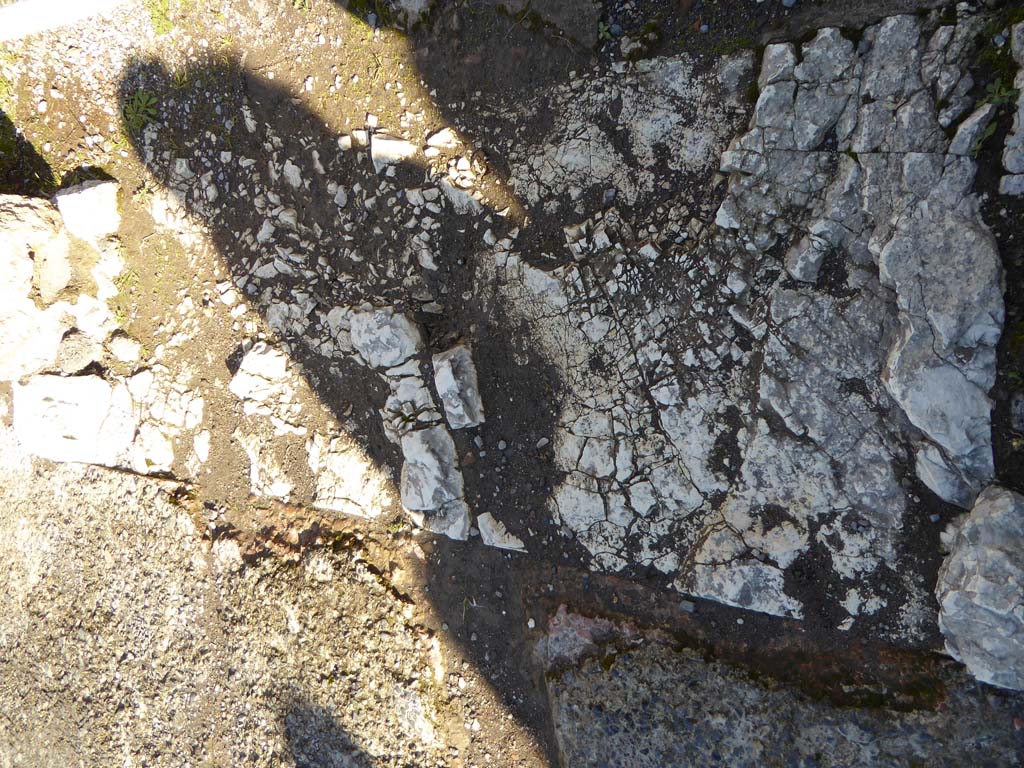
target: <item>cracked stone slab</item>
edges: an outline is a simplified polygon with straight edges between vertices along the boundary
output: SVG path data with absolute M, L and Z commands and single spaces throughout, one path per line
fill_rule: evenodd
M 37 456 L 60 462 L 80 462 L 114 467 L 129 465 L 137 424 L 128 388 L 122 383 L 111 384 L 97 376 L 66 377 L 43 375 L 30 378 L 25 384 L 14 384 L 14 427 L 16 435 L 27 451 Z
M 971 191 L 976 169 L 973 157 L 956 151 L 975 140 L 992 114 L 958 98 L 959 89 L 971 90 L 965 62 L 979 24 L 970 18 L 930 32 L 912 15 L 885 19 L 863 31 L 868 44 L 856 45 L 838 29 L 822 29 L 806 43 L 768 46 L 762 59 L 760 94 L 747 130 L 722 149 L 719 168 L 730 176 L 713 228 L 690 222 L 685 237 L 652 246 L 619 222 L 614 207 L 565 229 L 570 264 L 542 270 L 498 245 L 480 286 L 494 282 L 506 310 L 529 323 L 531 340 L 561 373 L 566 390 L 553 440 L 556 466 L 565 476 L 549 497 L 553 523 L 590 553 L 592 567 L 610 572 L 652 566 L 668 575 L 679 591 L 769 613 L 801 618 L 807 599 L 835 606 L 836 629 L 848 630 L 863 616 L 879 617 L 896 637 L 920 636 L 934 619 L 927 588 L 912 577 L 919 565 L 905 554 L 904 516 L 912 503 L 901 474 L 916 459 L 919 479 L 944 499 L 967 506 L 992 474 L 989 399 L 1003 314 L 1000 258 Z M 570 156 L 575 142 L 601 143 L 575 132 L 550 136 L 542 157 Z M 796 586 L 809 561 L 828 562 L 830 584 Z M 660 279 L 674 286 L 671 305 L 648 287 Z M 582 176 L 607 185 L 599 161 Z M 940 114 L 932 89 L 948 94 L 948 108 Z M 891 590 L 892 571 L 902 574 L 900 588 Z
M 418 327 L 405 315 L 397 312 L 392 308 L 386 307 L 381 309 L 353 312 L 350 317 L 352 346 L 359 352 L 370 367 L 377 368 L 392 368 L 405 362 L 423 348 L 422 335 Z
M 371 519 L 379 516 L 392 504 L 387 489 L 387 478 L 360 449 L 349 441 L 339 437 L 329 438 L 320 434 L 314 434 L 306 443 L 308 465 L 316 478 L 313 504 L 318 508 Z

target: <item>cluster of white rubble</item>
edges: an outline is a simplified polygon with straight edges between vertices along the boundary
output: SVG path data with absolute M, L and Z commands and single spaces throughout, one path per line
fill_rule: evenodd
M 493 283 L 509 311 L 530 320 L 534 338 L 569 384 L 555 439 L 556 461 L 567 477 L 550 499 L 553 518 L 607 570 L 651 565 L 674 577 L 682 592 L 779 615 L 803 616 L 805 598 L 845 609 L 841 629 L 886 608 L 894 612 L 899 634 L 914 635 L 928 619 L 930 586 L 915 578 L 915 557 L 905 546 L 905 516 L 921 501 L 907 483 L 908 471 L 946 502 L 969 509 L 994 476 L 989 391 L 995 382 L 995 347 L 1003 326 L 1002 269 L 996 245 L 972 195 L 977 147 L 996 111 L 990 103 L 973 108 L 966 62 L 982 23 L 975 17 L 927 31 L 920 18 L 886 18 L 854 42 L 827 28 L 804 45 L 768 45 L 758 78 L 759 96 L 749 128 L 722 153 L 720 169 L 729 175 L 729 189 L 710 231 L 692 222 L 688 247 L 662 249 L 622 229 L 613 209 L 565 230 L 573 263 L 549 272 L 530 265 L 523 255 L 497 248 L 479 289 Z M 985 604 L 991 589 L 1019 591 L 1019 567 L 976 546 L 971 553 L 990 583 L 961 570 L 946 608 Z M 804 558 L 822 553 L 835 573 L 826 581 L 795 588 L 788 572 Z M 998 609 L 1005 656 L 1019 659 L 1021 617 L 1007 604 Z M 969 611 L 959 628 L 982 626 Z M 957 623 L 944 615 L 943 628 L 953 637 Z

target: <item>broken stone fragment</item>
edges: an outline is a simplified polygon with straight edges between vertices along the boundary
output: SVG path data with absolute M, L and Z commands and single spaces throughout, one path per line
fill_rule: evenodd
M 116 234 L 120 226 L 120 215 L 117 201 L 119 184 L 115 181 L 92 180 L 61 191 L 54 196 L 65 225 L 70 233 L 81 240 L 91 243 L 95 243 L 111 235 Z
M 1001 178 L 999 189 L 1000 194 L 1012 196 L 1024 196 L 1024 174 L 1019 174 L 1015 175 L 1006 175 Z
M 98 341 L 79 331 L 72 331 L 65 335 L 57 349 L 56 365 L 59 370 L 68 374 L 75 374 L 102 358 L 102 346 Z
M 961 123 L 949 147 L 949 153 L 955 155 L 974 155 L 985 130 L 995 115 L 998 108 L 988 103 L 981 106 Z
M 352 345 L 371 368 L 390 368 L 401 364 L 420 351 L 423 346 L 423 339 L 418 326 L 404 314 L 397 313 L 390 306 L 378 309 L 353 312 L 350 321 Z
M 291 160 L 286 160 L 283 167 L 283 176 L 290 186 L 297 189 L 302 186 L 302 178 L 300 168 L 291 162 Z
M 767 46 L 763 54 L 761 70 L 758 80 L 758 89 L 763 89 L 767 86 L 785 80 L 792 80 L 797 61 L 794 45 L 790 43 L 781 43 Z
M 229 390 L 242 400 L 261 402 L 280 393 L 281 383 L 287 376 L 287 357 L 281 352 L 271 347 L 264 342 L 258 342 L 244 355 L 238 370 L 229 384 Z
M 452 148 L 458 145 L 458 140 L 453 129 L 449 127 L 445 127 L 435 132 L 428 137 L 427 142 L 427 146 L 441 149 Z
M 252 495 L 274 498 L 287 501 L 294 487 L 294 483 L 289 478 L 274 456 L 271 445 L 264 438 L 257 434 L 244 432 L 240 427 L 234 432 L 233 437 L 243 448 L 250 462 L 250 487 Z
M 412 430 L 401 437 L 401 446 L 404 460 L 400 481 L 401 501 L 409 515 L 423 528 L 459 540 L 466 540 L 469 529 L 468 507 L 463 498 L 463 480 L 461 472 L 455 464 L 456 458 L 455 446 L 447 429 L 442 424 L 422 429 Z
M 306 444 L 308 465 L 316 478 L 315 485 L 314 506 L 321 509 L 368 518 L 377 518 L 390 502 L 386 490 L 386 480 L 383 474 L 357 446 L 341 438 L 330 439 L 316 433 Z
M 3 270 L 4 278 L 0 283 L 0 299 L 5 305 L 13 300 L 26 298 L 31 293 L 34 267 L 33 255 L 49 250 L 50 243 L 54 243 L 57 250 L 67 252 L 66 235 L 60 243 L 61 228 L 59 218 L 47 202 L 13 195 L 0 195 L 0 266 Z
M 477 523 L 483 543 L 488 546 L 526 553 L 525 545 L 519 538 L 509 533 L 505 525 L 488 512 L 477 517 Z
M 375 168 L 378 173 L 390 165 L 402 162 L 414 156 L 417 152 L 417 147 L 408 141 L 374 133 L 370 139 L 370 148 L 371 158 Z
M 436 389 L 444 407 L 448 422 L 453 429 L 457 429 L 477 426 L 485 421 L 482 401 L 479 394 L 477 372 L 469 348 L 463 345 L 459 345 L 451 349 L 433 356 L 434 377 Z
M 111 466 L 126 466 L 130 464 L 131 448 L 137 427 L 130 394 L 123 383 L 111 384 L 97 376 L 67 377 L 43 375 L 31 378 L 24 384 L 14 384 L 14 429 L 19 440 L 32 455 L 62 462 L 78 462 Z
M 1001 194 L 1017 195 L 1024 194 L 1024 158 L 1024 21 L 1012 27 L 1011 44 L 1014 57 L 1021 68 L 1016 75 L 1013 86 L 1018 91 L 1016 108 L 1011 129 L 1006 138 L 1002 158 L 1004 167 L 1009 175 L 1002 177 L 1000 189 Z
M 965 665 L 979 681 L 1005 688 L 1024 690 L 1024 612 L 1020 606 L 1024 589 L 1024 496 L 1004 488 L 991 485 L 979 495 L 972 510 L 951 533 L 948 555 L 940 568 L 936 594 L 940 609 L 939 626 L 945 637 L 947 652 Z
M 107 346 L 111 354 L 119 361 L 125 363 L 133 363 L 139 360 L 141 353 L 141 344 L 123 332 L 115 332 L 107 342 Z
M 447 179 L 442 179 L 439 185 L 441 190 L 457 214 L 478 214 L 482 212 L 483 208 L 481 204 L 470 194 L 464 190 L 458 188 Z
M 0 381 L 10 381 L 41 371 L 53 364 L 62 338 L 67 328 L 62 307 L 55 305 L 42 312 L 28 298 L 0 307 Z

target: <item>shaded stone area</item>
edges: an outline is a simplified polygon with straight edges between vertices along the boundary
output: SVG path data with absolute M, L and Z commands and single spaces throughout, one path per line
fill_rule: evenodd
M 1020 704 L 994 693 L 977 700 L 972 681 L 951 669 L 942 713 L 839 709 L 750 678 L 690 651 L 676 652 L 664 644 L 639 640 L 636 648 L 603 647 L 603 655 L 555 677 L 548 683 L 562 764 L 614 768 L 708 767 L 725 765 L 747 768 L 770 765 L 866 767 L 871 766 L 1004 766 L 1017 764 L 1024 755 L 1024 744 L 1014 722 L 1021 714 Z

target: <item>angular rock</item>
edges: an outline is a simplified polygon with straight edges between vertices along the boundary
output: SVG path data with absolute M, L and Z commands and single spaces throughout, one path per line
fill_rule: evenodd
M 69 374 L 77 373 L 91 364 L 101 359 L 102 355 L 102 347 L 99 342 L 85 334 L 78 331 L 72 331 L 64 336 L 57 351 L 56 366 L 63 372 Z
M 983 104 L 961 123 L 949 147 L 949 153 L 956 155 L 974 155 L 985 130 L 997 112 L 997 108 L 991 104 Z
M 400 487 L 402 505 L 420 526 L 453 539 L 463 540 L 467 538 L 470 524 L 467 506 L 463 497 L 463 477 L 456 464 L 455 446 L 447 429 L 442 424 L 424 429 L 411 430 L 401 437 L 401 446 L 404 462 L 401 472 Z
M 1003 155 L 1003 164 L 1008 173 L 1014 175 L 1024 174 L 1024 95 L 1019 100 L 1012 128 L 1005 141 Z M 1015 80 L 1015 86 L 1019 89 L 1024 86 L 1024 69 Z
M 36 373 L 51 366 L 54 362 L 62 338 L 68 326 L 62 306 L 55 305 L 41 312 L 31 300 L 23 299 L 0 307 L 0 381 L 13 380 Z
M 767 46 L 764 51 L 761 70 L 758 80 L 758 89 L 763 89 L 767 86 L 780 81 L 792 79 L 797 62 L 795 49 L 792 43 L 781 43 Z
M 1016 175 L 1009 175 L 1003 176 L 1000 180 L 999 192 L 1004 195 L 1015 196 L 1024 196 L 1024 174 L 1018 174 Z
M 444 407 L 449 426 L 454 429 L 473 427 L 485 422 L 484 411 L 478 388 L 477 373 L 469 348 L 463 345 L 459 345 L 449 350 L 433 356 L 434 377 L 436 389 Z
M 390 306 L 379 309 L 353 312 L 350 319 L 352 346 L 372 368 L 391 368 L 403 363 L 423 348 L 423 339 L 419 328 L 407 315 L 397 313 Z
M 370 148 L 371 158 L 375 168 L 378 173 L 388 166 L 402 162 L 414 156 L 418 151 L 416 146 L 408 141 L 379 134 L 372 134 L 370 142 Z
M 121 362 L 130 363 L 138 361 L 141 353 L 141 344 L 137 341 L 126 334 L 122 332 L 116 333 L 108 340 L 107 345 L 110 352 L 117 360 Z
M 120 215 L 118 205 L 118 196 L 119 184 L 115 181 L 91 180 L 60 191 L 54 197 L 68 231 L 77 238 L 86 242 L 95 243 L 111 235 L 116 234 L 120 226 Z
M 946 650 L 959 661 L 980 681 L 1005 688 L 1024 690 L 1024 609 L 1021 604 L 1024 593 L 1024 496 L 1004 488 L 991 485 L 979 495 L 971 511 L 952 533 L 948 555 L 940 568 L 936 596 L 940 607 L 939 626 L 946 638 Z
M 130 462 L 131 446 L 138 426 L 127 387 L 121 383 L 112 385 L 98 376 L 66 377 L 43 375 L 31 378 L 24 384 L 14 384 L 14 429 L 19 440 L 32 455 L 60 462 L 77 462 L 113 466 L 127 466 Z
M 445 127 L 431 134 L 427 139 L 427 146 L 435 148 L 446 149 L 455 148 L 458 144 L 458 139 L 454 131 L 451 127 Z
M 44 304 L 49 304 L 68 283 L 71 277 L 69 255 L 70 243 L 60 217 L 52 204 L 45 200 L 11 195 L 0 195 L 0 267 L 3 271 L 4 278 L 0 287 L 0 301 L 5 305 L 11 300 L 28 297 L 34 280 Z
M 279 393 L 282 381 L 287 377 L 287 356 L 264 342 L 257 342 L 243 357 L 238 370 L 229 384 L 229 390 L 242 400 L 261 402 Z
M 316 479 L 315 484 L 314 505 L 318 508 L 371 519 L 379 516 L 383 510 L 385 499 L 390 503 L 385 489 L 386 479 L 365 454 L 355 445 L 340 438 L 329 439 L 317 433 L 307 443 L 307 462 Z
M 242 447 L 250 461 L 250 490 L 253 495 L 274 498 L 287 501 L 294 487 L 294 483 L 287 475 L 274 456 L 270 445 L 258 434 L 245 432 L 239 427 L 232 436 Z

